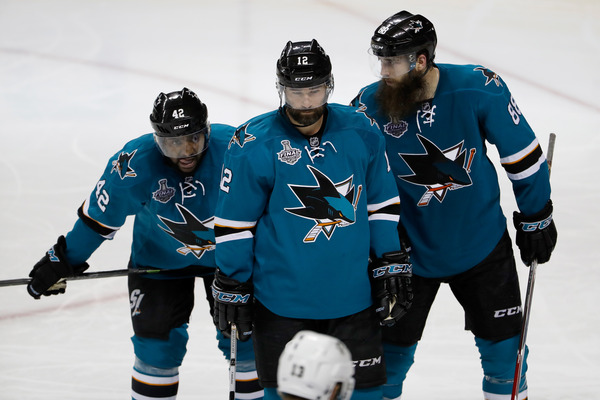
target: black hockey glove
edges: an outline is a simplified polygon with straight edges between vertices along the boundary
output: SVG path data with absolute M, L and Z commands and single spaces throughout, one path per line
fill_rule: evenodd
M 516 243 L 519 248 L 522 261 L 529 267 L 535 259 L 540 264 L 548 261 L 555 246 L 557 239 L 557 231 L 552 217 L 553 207 L 552 202 L 550 199 L 543 209 L 535 215 L 527 216 L 514 211 L 513 220 L 516 231 Z
M 405 251 L 392 252 L 384 253 L 382 258 L 376 260 L 370 264 L 369 269 L 372 291 L 376 312 L 381 320 L 381 325 L 391 326 L 398 320 L 405 315 L 412 303 L 413 296 L 412 285 L 412 265 L 410 262 L 408 253 Z
M 36 299 L 39 299 L 41 295 L 47 296 L 65 293 L 67 283 L 62 278 L 68 277 L 80 274 L 89 268 L 89 264 L 85 263 L 79 265 L 73 266 L 67 261 L 65 256 L 66 244 L 65 236 L 60 236 L 55 244 L 45 255 L 39 262 L 35 264 L 32 270 L 29 274 L 31 281 L 27 286 L 27 290 L 30 295 Z
M 217 268 L 212 286 L 212 293 L 214 300 L 214 312 L 213 319 L 216 326 L 225 336 L 229 337 L 231 333 L 231 323 L 235 323 L 237 327 L 237 338 L 241 341 L 246 341 L 251 337 L 252 331 L 253 297 L 253 285 L 249 282 L 242 283 L 225 275 Z

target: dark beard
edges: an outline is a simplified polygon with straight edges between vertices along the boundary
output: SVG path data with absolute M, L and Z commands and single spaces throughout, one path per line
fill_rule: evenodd
M 375 99 L 381 107 L 381 110 L 384 115 L 388 115 L 393 122 L 397 122 L 417 111 L 424 100 L 424 94 L 426 91 L 426 83 L 424 78 L 424 74 L 419 75 L 413 74 L 414 70 L 409 72 L 407 76 L 393 87 L 381 80 L 375 96 Z
M 310 110 L 299 110 L 291 108 L 286 105 L 285 109 L 288 115 L 291 120 L 292 124 L 302 127 L 306 127 L 314 124 L 323 116 L 325 108 L 325 104 L 321 106 Z

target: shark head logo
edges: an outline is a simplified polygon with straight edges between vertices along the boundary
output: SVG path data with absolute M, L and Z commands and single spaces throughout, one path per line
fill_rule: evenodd
M 178 210 L 183 220 L 180 222 L 170 220 L 161 216 L 157 216 L 166 227 L 160 228 L 184 246 L 176 250 L 181 254 L 186 255 L 191 253 L 199 259 L 203 256 L 206 251 L 214 250 L 215 246 L 215 237 L 213 227 L 214 221 L 212 217 L 202 222 L 192 213 L 182 205 L 176 204 Z
M 232 144 L 236 144 L 240 147 L 243 148 L 246 143 L 252 141 L 256 139 L 256 137 L 246 131 L 249 125 L 250 124 L 245 124 L 237 128 L 228 145 L 228 149 L 231 148 Z
M 350 225 L 355 222 L 356 214 L 356 208 L 362 189 L 362 184 L 358 188 L 358 192 L 355 199 L 355 188 L 352 182 L 353 176 L 342 182 L 335 184 L 324 174 L 312 166 L 307 166 L 316 181 L 317 186 L 288 185 L 298 199 L 302 203 L 302 207 L 284 209 L 289 213 L 315 221 L 315 225 L 304 238 L 305 243 L 314 242 L 320 233 L 324 233 L 329 240 L 336 228 Z
M 500 81 L 499 76 L 494 72 L 489 69 L 482 67 L 477 67 L 473 69 L 475 70 L 473 71 L 481 71 L 484 76 L 486 79 L 485 86 L 486 86 L 491 82 L 493 81 L 498 87 L 502 85 Z
M 408 27 L 408 30 L 412 30 L 416 33 L 418 33 L 422 28 L 423 30 L 423 22 L 420 20 L 410 20 L 410 23 Z
M 133 177 L 137 176 L 136 172 L 130 167 L 131 160 L 134 156 L 137 150 L 137 149 L 130 153 L 121 152 L 116 160 L 112 161 L 112 166 L 111 173 L 116 171 L 121 179 L 122 180 L 127 177 Z
M 379 129 L 379 126 L 375 118 L 371 117 L 367 112 L 367 108 L 366 104 L 363 103 L 361 99 L 364 92 L 364 90 L 352 100 L 351 105 L 358 108 L 354 111 L 363 115 L 363 116 L 369 120 L 371 126 L 377 126 Z
M 413 175 L 398 176 L 400 179 L 418 185 L 425 186 L 427 190 L 417 205 L 422 206 L 428 205 L 432 197 L 436 197 L 439 202 L 442 202 L 446 195 L 448 190 L 455 190 L 466 186 L 470 186 L 472 182 L 469 174 L 472 161 L 475 154 L 475 149 L 471 149 L 468 160 L 466 161 L 467 151 L 463 149 L 463 142 L 442 151 L 432 142 L 420 135 L 417 136 L 426 152 L 425 154 L 399 154 L 413 172 Z

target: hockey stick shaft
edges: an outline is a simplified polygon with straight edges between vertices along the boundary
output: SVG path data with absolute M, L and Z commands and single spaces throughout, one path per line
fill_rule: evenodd
M 511 400 L 517 400 L 518 396 L 522 370 L 526 347 L 526 340 L 529 323 L 530 313 L 537 266 L 537 260 L 534 260 L 530 266 L 528 282 L 526 294 L 523 311 L 523 318 L 516 363 L 512 389 Z M 551 133 L 549 139 L 547 161 L 550 176 L 556 136 L 556 134 Z
M 119 270 L 111 270 L 95 272 L 82 273 L 82 274 L 64 278 L 63 279 L 68 281 L 73 280 L 80 280 L 104 278 L 112 277 L 125 276 L 132 274 L 151 274 L 168 271 L 169 270 L 151 269 L 123 269 Z M 9 286 L 26 285 L 31 282 L 31 278 L 21 278 L 19 279 L 0 280 L 0 287 Z
M 236 371 L 237 355 L 237 327 L 235 323 L 232 323 L 231 326 L 230 360 L 229 367 L 229 400 L 234 400 L 235 398 Z

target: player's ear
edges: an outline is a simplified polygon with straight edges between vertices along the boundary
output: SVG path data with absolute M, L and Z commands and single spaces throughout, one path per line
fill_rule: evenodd
M 427 56 L 424 54 L 419 54 L 417 57 L 415 68 L 418 72 L 425 71 L 427 67 Z

